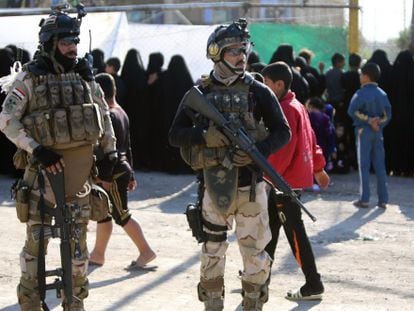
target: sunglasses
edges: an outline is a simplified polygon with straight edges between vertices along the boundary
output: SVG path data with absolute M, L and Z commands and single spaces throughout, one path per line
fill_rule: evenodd
M 226 48 L 224 52 L 232 56 L 238 56 L 242 54 L 242 53 L 246 55 L 248 54 L 248 48 L 243 46 L 244 47 L 230 48 Z

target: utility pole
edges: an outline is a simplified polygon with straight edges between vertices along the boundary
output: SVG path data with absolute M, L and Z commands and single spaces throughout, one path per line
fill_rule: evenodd
M 411 17 L 410 34 L 409 49 L 412 54 L 414 54 L 414 0 L 413 2 L 412 13 Z
M 349 14 L 349 23 L 348 44 L 348 50 L 350 54 L 353 53 L 357 53 L 359 50 L 359 0 L 349 0 L 349 7 L 350 5 Z

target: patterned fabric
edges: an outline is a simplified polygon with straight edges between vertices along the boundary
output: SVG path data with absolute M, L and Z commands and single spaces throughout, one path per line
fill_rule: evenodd
M 270 266 L 270 256 L 263 250 L 271 238 L 267 208 L 267 196 L 265 190 L 265 183 L 261 182 L 256 185 L 256 202 L 249 202 L 250 186 L 238 188 L 237 198 L 230 209 L 230 213 L 226 215 L 219 213 L 211 200 L 210 196 L 205 192 L 202 205 L 203 218 L 208 222 L 219 225 L 227 225 L 228 229 L 231 230 L 235 221 L 236 227 L 235 233 L 238 241 L 244 267 L 242 280 L 252 283 L 261 285 L 265 283 L 269 274 Z M 208 241 L 202 246 L 201 267 L 201 278 L 209 280 L 224 276 L 225 264 L 225 254 L 229 244 L 227 241 L 218 243 Z M 204 227 L 205 231 L 211 234 L 221 234 L 224 232 L 211 231 Z

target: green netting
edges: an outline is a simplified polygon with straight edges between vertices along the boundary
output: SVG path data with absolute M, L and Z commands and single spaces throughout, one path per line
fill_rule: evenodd
M 265 63 L 269 62 L 273 53 L 280 44 L 289 44 L 293 46 L 296 56 L 300 49 L 305 48 L 312 50 L 315 54 L 312 63 L 313 66 L 317 66 L 317 62 L 323 61 L 328 69 L 331 65 L 331 56 L 336 52 L 342 53 L 343 55 L 347 55 L 347 32 L 344 28 L 334 27 L 312 26 L 258 23 L 249 25 L 249 30 L 255 45 L 254 50 L 259 53 L 261 61 Z

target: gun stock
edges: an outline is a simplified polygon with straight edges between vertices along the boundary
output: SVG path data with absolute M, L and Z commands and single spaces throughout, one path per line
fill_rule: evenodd
M 295 203 L 299 205 L 304 212 L 314 221 L 316 221 L 316 217 L 311 214 L 299 199 L 297 195 L 290 187 L 280 174 L 278 174 L 256 147 L 253 141 L 242 127 L 234 128 L 232 124 L 211 104 L 206 99 L 201 91 L 195 86 L 190 89 L 183 101 L 184 105 L 196 111 L 215 123 L 229 139 L 236 148 L 239 148 L 248 154 L 256 165 L 267 175 L 269 180 L 281 191 L 289 196 Z

